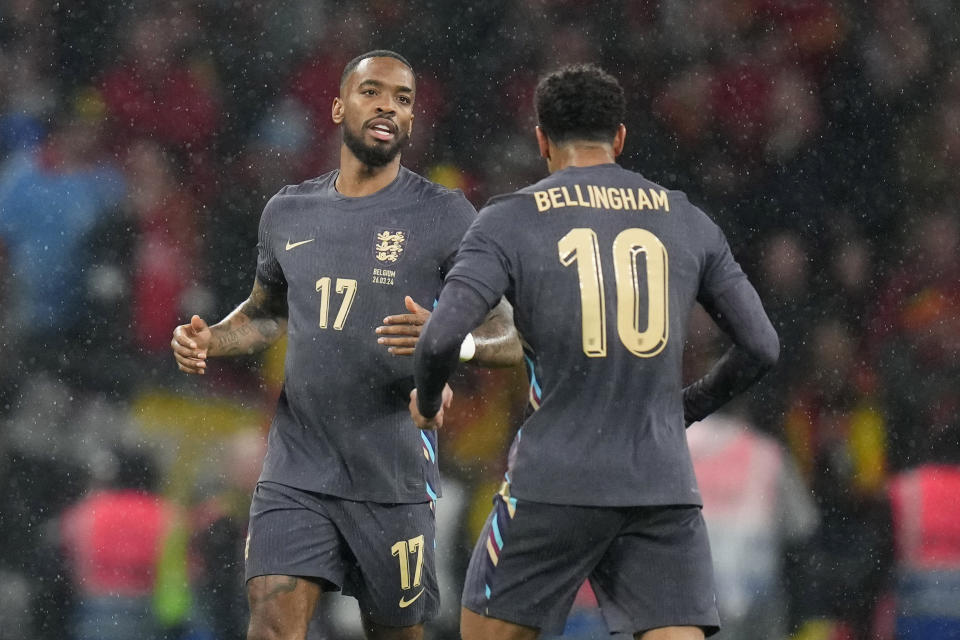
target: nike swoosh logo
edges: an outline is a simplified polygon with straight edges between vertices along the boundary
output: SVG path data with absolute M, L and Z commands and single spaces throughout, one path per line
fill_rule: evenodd
M 288 251 L 294 248 L 314 241 L 316 239 L 311 239 L 302 241 L 291 243 L 288 239 L 286 246 L 286 250 Z
M 412 598 L 409 601 L 402 597 L 399 602 L 399 608 L 405 608 L 409 606 L 415 602 L 424 592 L 426 588 L 422 588 L 420 592 Z

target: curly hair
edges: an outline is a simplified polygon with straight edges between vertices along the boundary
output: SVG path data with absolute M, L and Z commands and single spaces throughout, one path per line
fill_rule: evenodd
M 378 49 L 359 55 L 348 62 L 345 66 L 342 73 L 340 81 L 341 89 L 350 75 L 362 61 L 369 58 L 382 57 L 388 57 L 398 60 L 410 69 L 413 74 L 413 68 L 409 61 L 402 55 L 393 51 L 382 49 Z
M 558 144 L 574 140 L 607 142 L 613 138 L 624 118 L 626 109 L 623 89 L 615 78 L 595 65 L 588 64 L 566 66 L 543 77 L 538 84 L 535 93 L 535 105 L 540 127 L 551 141 Z

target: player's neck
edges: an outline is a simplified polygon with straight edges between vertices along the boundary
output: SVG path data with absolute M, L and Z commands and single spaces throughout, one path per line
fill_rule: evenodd
M 550 157 L 548 161 L 548 168 L 551 173 L 571 167 L 586 167 L 614 163 L 615 157 L 613 150 L 609 144 L 570 144 L 561 146 L 552 146 Z
M 392 183 L 398 175 L 400 166 L 400 158 L 399 154 L 387 164 L 377 167 L 372 167 L 363 163 L 346 148 L 341 147 L 340 171 L 335 183 L 335 187 L 338 193 L 348 197 L 362 197 L 374 194 Z

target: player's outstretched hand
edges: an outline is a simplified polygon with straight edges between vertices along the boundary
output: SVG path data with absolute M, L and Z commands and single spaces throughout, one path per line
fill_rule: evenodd
M 452 404 L 453 392 L 449 385 L 445 385 L 442 394 L 442 404 L 440 409 L 436 415 L 429 419 L 422 416 L 418 410 L 417 401 L 418 394 L 417 389 L 413 389 L 410 394 L 409 410 L 412 418 L 417 427 L 421 429 L 438 429 L 443 426 L 444 410 Z
M 384 324 L 375 330 L 379 337 L 378 343 L 387 346 L 390 353 L 394 355 L 413 355 L 416 345 L 424 325 L 432 313 L 425 308 L 420 306 L 410 296 L 406 296 L 404 302 L 409 313 L 389 316 L 383 319 Z
M 212 337 L 210 329 L 205 321 L 195 314 L 188 324 L 181 325 L 175 328 L 171 342 L 171 346 L 179 369 L 190 374 L 204 374 L 206 370 L 206 360 Z

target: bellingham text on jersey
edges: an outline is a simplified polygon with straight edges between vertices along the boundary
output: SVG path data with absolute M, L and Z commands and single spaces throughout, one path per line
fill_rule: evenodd
M 570 188 L 563 186 L 533 192 L 538 211 L 543 212 L 553 208 L 570 207 L 583 207 L 613 210 L 661 210 L 669 213 L 670 206 L 666 190 L 660 189 L 651 189 L 574 184 Z

